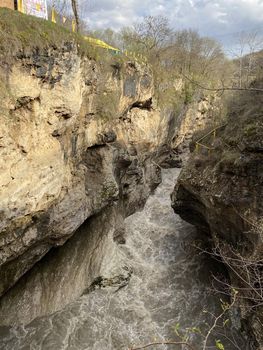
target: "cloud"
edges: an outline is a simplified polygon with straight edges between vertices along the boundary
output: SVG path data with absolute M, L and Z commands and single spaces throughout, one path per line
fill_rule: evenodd
M 171 25 L 174 29 L 192 28 L 198 30 L 200 34 L 214 37 L 223 41 L 235 33 L 243 31 L 249 31 L 258 30 L 263 33 L 263 0 L 90 0 L 85 8 L 86 17 L 89 27 L 93 29 L 111 27 L 109 28 L 118 29 L 124 26 L 128 26 L 148 15 L 162 15 L 168 17 Z

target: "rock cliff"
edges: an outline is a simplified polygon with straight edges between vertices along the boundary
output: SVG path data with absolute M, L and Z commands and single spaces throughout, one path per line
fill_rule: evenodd
M 262 93 L 253 93 L 246 92 L 235 95 L 229 108 L 227 121 L 222 122 L 222 127 L 216 131 L 216 135 L 210 133 L 202 142 L 204 146 L 193 152 L 186 166 L 181 173 L 178 183 L 172 195 L 172 205 L 176 213 L 180 214 L 183 219 L 197 226 L 200 231 L 213 240 L 213 253 L 222 259 L 229 271 L 230 277 L 230 286 L 238 291 L 238 303 L 242 318 L 248 321 L 247 325 L 256 340 L 256 344 L 251 345 L 251 349 L 257 348 L 263 344 L 262 334 L 262 270 L 263 238 L 262 224 L 263 208 L 262 204 L 263 186 L 263 144 L 263 126 Z
M 15 282 L 53 247 L 63 244 L 87 218 L 97 213 L 113 201 L 121 201 L 120 210 L 126 215 L 143 205 L 145 199 L 159 181 L 159 169 L 153 161 L 157 149 L 166 140 L 168 121 L 152 104 L 153 88 L 151 72 L 147 67 L 130 62 L 120 64 L 112 60 L 106 64 L 101 64 L 79 55 L 75 45 L 69 43 L 60 48 L 34 50 L 27 54 L 20 52 L 11 63 L 2 61 L 0 74 L 3 87 L 1 91 L 0 162 L 1 175 L 0 192 L 1 205 L 0 278 L 0 295 L 10 288 Z
M 199 97 L 191 106 L 179 106 L 180 116 L 170 111 L 160 111 L 155 102 L 153 76 L 150 67 L 121 56 L 113 56 L 103 50 L 99 51 L 89 46 L 80 38 L 52 24 L 6 10 L 0 10 L 0 33 L 0 171 L 0 297 L 1 324 L 7 324 L 20 322 L 27 323 L 36 317 L 56 311 L 99 283 L 119 284 L 129 278 L 131 272 L 116 253 L 116 245 L 126 242 L 122 223 L 124 218 L 143 207 L 146 199 L 161 181 L 160 166 L 180 166 L 184 152 L 195 130 L 202 129 L 208 120 L 213 120 L 212 98 Z

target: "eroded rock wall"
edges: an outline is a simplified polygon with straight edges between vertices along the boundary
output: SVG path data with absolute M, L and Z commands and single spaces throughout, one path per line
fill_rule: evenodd
M 189 106 L 181 106 L 180 116 L 170 111 L 160 111 L 155 102 L 152 72 L 148 66 L 107 57 L 101 63 L 79 55 L 77 45 L 68 42 L 63 47 L 20 52 L 8 62 L 2 58 L 0 73 L 2 88 L 0 94 L 2 103 L 0 107 L 0 218 L 0 312 L 2 324 L 27 323 L 36 317 L 56 311 L 82 294 L 102 274 L 105 279 L 129 274 L 121 262 L 114 264 L 120 267 L 120 271 L 111 271 L 107 277 L 107 268 L 113 265 L 110 260 L 120 258 L 114 255 L 116 244 L 123 243 L 122 219 L 142 208 L 147 198 L 160 182 L 160 166 L 180 166 L 185 152 L 194 132 L 203 128 L 207 120 L 212 120 L 210 98 L 199 98 Z
M 103 64 L 84 57 L 80 57 L 74 44 L 68 44 L 59 49 L 37 50 L 27 54 L 21 53 L 11 62 L 2 62 L 0 74 L 3 87 L 1 91 L 0 138 L 0 167 L 1 171 L 0 186 L 0 294 L 4 293 L 27 271 L 53 247 L 61 245 L 76 231 L 85 220 L 100 211 L 111 203 L 118 201 L 121 214 L 125 216 L 142 206 L 149 193 L 160 182 L 159 169 L 153 160 L 160 145 L 165 142 L 168 132 L 169 118 L 161 115 L 158 109 L 153 107 L 153 84 L 150 68 L 132 62 L 120 63 L 113 60 Z
M 200 231 L 206 234 L 207 239 L 213 238 L 214 246 L 223 247 L 216 252 L 222 256 L 228 267 L 232 286 L 239 291 L 238 303 L 241 311 L 241 318 L 246 319 L 251 333 L 256 341 L 257 345 L 251 345 L 251 349 L 263 347 L 262 309 L 258 292 L 262 287 L 262 272 L 261 268 L 263 252 L 262 218 L 263 214 L 262 198 L 263 192 L 263 155 L 262 151 L 263 125 L 262 94 L 245 92 L 240 95 L 236 94 L 234 104 L 229 110 L 229 118 L 217 132 L 216 137 L 212 134 L 202 141 L 206 147 L 201 147 L 193 152 L 186 166 L 180 176 L 172 196 L 172 205 L 176 213 L 180 214 L 183 219 L 197 226 Z M 234 258 L 239 263 L 231 267 Z M 246 265 L 250 265 L 248 271 Z M 249 272 L 244 276 L 245 271 Z

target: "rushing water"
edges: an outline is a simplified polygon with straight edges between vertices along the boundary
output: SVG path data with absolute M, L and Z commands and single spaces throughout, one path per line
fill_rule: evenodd
M 175 329 L 177 324 L 177 332 L 183 334 L 183 330 L 194 327 L 199 328 L 205 333 L 208 327 L 206 323 L 212 324 L 213 317 L 221 312 L 219 297 L 212 294 L 210 290 L 210 275 L 215 266 L 203 256 L 186 253 L 182 247 L 185 243 L 195 239 L 195 232 L 192 226 L 181 220 L 171 209 L 170 195 L 179 172 L 175 169 L 163 170 L 163 181 L 154 194 L 149 198 L 143 211 L 137 213 L 126 219 L 126 244 L 118 246 L 128 269 L 133 271 L 128 285 L 122 287 L 117 290 L 112 288 L 97 289 L 73 302 L 60 311 L 48 316 L 38 318 L 26 326 L 2 327 L 0 331 L 0 348 L 7 350 L 27 349 L 32 350 L 112 350 L 127 350 L 134 345 L 142 345 L 156 341 L 164 341 L 169 339 L 178 340 Z M 226 350 L 238 349 L 237 344 L 241 338 L 227 325 L 220 331 L 224 333 L 227 326 L 229 329 L 227 335 L 230 339 L 229 344 L 222 335 L 211 336 L 209 349 L 215 349 L 215 339 L 220 339 L 225 345 Z M 197 330 L 189 332 L 189 341 L 195 344 L 197 349 L 201 349 L 201 337 Z M 153 346 L 151 349 L 175 349 L 175 346 Z M 245 349 L 244 344 L 240 349 Z

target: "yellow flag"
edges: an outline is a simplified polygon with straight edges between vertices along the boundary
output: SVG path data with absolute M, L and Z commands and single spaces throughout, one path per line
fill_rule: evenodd
M 18 0 L 18 4 L 17 2 L 18 6 L 18 11 L 24 13 L 23 4 L 23 0 Z
M 56 23 L 56 13 L 54 7 L 52 7 L 51 21 L 54 23 Z
M 63 15 L 62 19 L 63 25 L 66 21 L 68 19 L 64 16 Z
M 76 24 L 75 20 L 72 20 L 72 31 L 75 32 L 76 30 Z
M 39 11 L 41 10 L 41 4 L 37 3 L 36 6 L 36 10 Z

